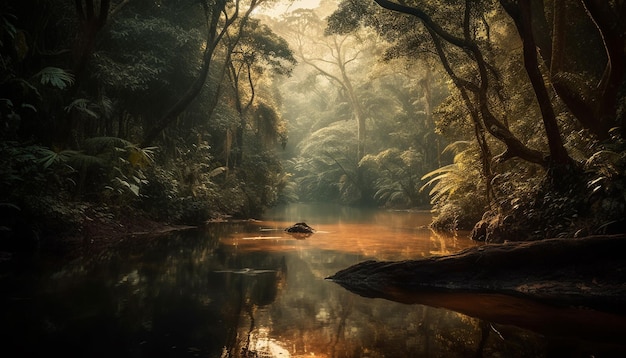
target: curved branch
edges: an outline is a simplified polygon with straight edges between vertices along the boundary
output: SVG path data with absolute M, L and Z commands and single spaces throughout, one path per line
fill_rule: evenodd
M 432 29 L 435 33 L 446 41 L 458 47 L 465 49 L 469 47 L 467 42 L 463 38 L 457 37 L 444 30 L 443 28 L 436 23 L 424 12 L 420 9 L 400 4 L 387 0 L 374 0 L 377 4 L 386 9 L 406 14 L 412 15 L 420 19 L 428 28 Z
M 490 134 L 505 144 L 507 148 L 504 154 L 496 158 L 507 159 L 511 157 L 518 157 L 533 163 L 539 164 L 545 167 L 548 165 L 543 153 L 530 148 L 525 145 L 505 126 L 494 116 L 489 107 L 488 95 L 489 81 L 489 72 L 488 67 L 481 51 L 476 42 L 471 39 L 470 35 L 468 18 L 471 1 L 466 0 L 466 8 L 464 12 L 464 32 L 465 38 L 460 38 L 453 35 L 446 31 L 431 19 L 426 13 L 419 9 L 395 3 L 388 0 L 373 0 L 384 8 L 418 17 L 426 27 L 433 37 L 439 37 L 449 43 L 460 48 L 471 56 L 478 68 L 480 81 L 477 94 L 478 100 L 478 108 L 484 122 L 485 127 Z

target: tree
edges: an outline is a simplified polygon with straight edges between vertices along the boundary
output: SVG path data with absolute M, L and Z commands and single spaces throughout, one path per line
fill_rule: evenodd
M 242 160 L 244 143 L 244 133 L 247 127 L 247 120 L 248 113 L 256 98 L 256 88 L 259 81 L 270 74 L 283 75 L 288 75 L 296 61 L 286 41 L 277 35 L 266 25 L 262 24 L 257 19 L 250 19 L 242 28 L 235 38 L 229 36 L 226 38 L 233 50 L 230 55 L 227 65 L 228 82 L 239 119 L 239 125 L 234 129 L 236 150 L 235 160 L 231 162 L 227 156 L 226 160 L 229 167 L 241 164 Z M 257 127 L 261 133 L 271 136 L 270 132 L 275 131 L 277 126 L 276 113 L 268 103 L 260 103 L 257 107 L 255 113 Z M 231 152 L 228 147 L 227 152 Z
M 83 70 L 93 51 L 97 34 L 105 25 L 109 16 L 111 4 L 111 0 L 99 0 L 99 10 L 96 13 L 96 4 L 94 0 L 75 0 L 76 13 L 78 18 L 79 28 L 77 39 L 73 50 L 74 68 L 75 73 L 82 74 Z
M 623 137 L 626 129 L 624 122 L 624 110 L 619 104 L 625 96 L 620 89 L 624 81 L 626 54 L 624 43 L 626 36 L 626 4 L 622 1 L 607 1 L 585 0 L 567 2 L 560 0 L 545 3 L 541 0 L 531 1 L 530 12 L 525 16 L 530 18 L 533 28 L 533 33 L 519 33 L 523 39 L 533 35 L 537 38 L 537 44 L 542 58 L 548 69 L 553 88 L 571 112 L 583 126 L 599 139 L 603 140 L 608 138 L 610 129 L 619 126 Z M 519 21 L 521 13 L 515 10 L 515 6 L 522 7 L 526 3 L 517 1 L 501 1 L 503 6 L 514 20 Z M 552 14 L 551 21 L 548 20 L 548 14 Z
M 235 0 L 235 5 L 233 10 L 227 6 L 228 0 L 216 0 L 213 2 L 203 1 L 202 5 L 206 21 L 206 41 L 202 58 L 202 65 L 196 79 L 194 81 L 186 91 L 147 131 L 142 141 L 142 147 L 150 145 L 164 129 L 178 117 L 198 95 L 204 86 L 215 51 L 221 40 L 229 28 L 239 16 L 239 10 L 240 0 Z M 249 9 L 247 15 L 253 10 Z M 256 0 L 252 0 L 254 4 Z
M 0 122 L 3 127 L 0 149 L 7 155 L 6 168 L 0 175 L 7 201 L 44 226 L 57 209 L 72 213 L 73 224 L 80 221 L 87 207 L 120 212 L 130 207 L 153 217 L 188 223 L 203 222 L 216 213 L 253 215 L 276 200 L 283 176 L 274 149 L 269 142 L 284 134 L 280 115 L 275 108 L 280 99 L 271 91 L 271 74 L 287 71 L 290 61 L 288 47 L 258 22 L 254 32 L 241 32 L 256 5 L 270 0 L 233 1 L 229 0 L 106 1 L 44 2 L 34 0 L 0 5 Z M 244 67 L 250 73 L 256 98 L 246 119 L 255 132 L 248 131 L 246 143 L 256 155 L 250 157 L 248 165 L 235 175 L 225 177 L 219 145 L 224 139 L 224 129 L 232 118 L 219 118 L 236 112 L 227 92 L 219 88 L 226 82 L 226 67 L 236 46 L 243 45 L 256 50 Z M 146 145 L 161 138 L 160 151 Z M 71 210 L 69 201 L 79 201 L 80 210 Z M 224 41 L 239 38 L 240 34 L 253 38 L 243 41 Z M 212 117 L 213 109 L 219 105 L 224 111 Z M 39 210 L 43 206 L 51 207 L 52 211 Z M 112 204 L 103 209 L 101 202 Z M 15 171 L 22 166 L 28 170 Z
M 315 69 L 318 73 L 339 88 L 344 99 L 351 107 L 353 117 L 357 124 L 357 140 L 356 163 L 365 155 L 366 125 L 367 114 L 363 107 L 361 98 L 358 92 L 357 81 L 362 79 L 355 75 L 354 66 L 365 66 L 362 62 L 365 58 L 362 54 L 371 49 L 374 38 L 370 37 L 368 42 L 363 41 L 368 34 L 364 33 L 357 35 L 338 35 L 323 31 L 324 24 L 313 10 L 296 10 L 284 19 L 291 31 L 290 36 L 295 44 L 297 55 L 300 61 Z
M 624 93 L 614 89 L 624 85 L 624 27 L 616 23 L 625 16 L 622 2 L 579 1 L 575 2 L 554 1 L 547 5 L 540 1 L 460 1 L 437 4 L 433 2 L 397 2 L 386 0 L 374 0 L 383 8 L 367 6 L 362 2 L 344 1 L 347 28 L 366 24 L 393 41 L 395 48 L 415 46 L 428 52 L 426 40 L 455 86 L 459 97 L 466 106 L 482 156 L 483 175 L 487 183 L 498 187 L 487 191 L 497 205 L 492 212 L 494 222 L 502 222 L 502 215 L 525 215 L 528 222 L 539 204 L 552 221 L 578 217 L 589 205 L 579 194 L 587 179 L 582 175 L 580 162 L 574 161 L 569 155 L 580 156 L 581 148 L 588 159 L 598 157 L 586 148 L 604 148 L 623 152 L 623 142 L 617 134 L 623 131 L 623 111 L 617 104 L 624 100 Z M 524 190 L 524 204 L 512 199 L 510 188 L 521 185 L 508 182 L 523 172 L 504 163 L 516 156 L 528 163 L 540 165 L 548 174 L 548 181 L 544 181 L 541 190 Z M 522 43 L 518 58 L 523 60 L 524 79 L 514 73 L 517 50 L 509 45 L 510 56 L 503 56 L 507 44 L 501 41 L 508 35 L 511 24 L 517 31 L 517 38 L 508 37 L 509 41 Z M 423 25 L 422 31 L 403 26 L 405 19 L 392 23 L 388 10 L 406 15 Z M 491 167 L 490 150 L 504 146 L 504 151 L 493 158 L 498 168 Z M 592 134 L 576 144 L 573 139 L 581 128 Z M 525 163 L 527 174 L 535 173 L 531 179 L 536 182 L 539 174 Z M 498 107 L 513 109 L 520 117 L 508 115 Z M 532 123 L 541 123 L 542 135 L 534 131 Z M 598 220 L 594 215 L 603 215 L 599 209 L 588 214 Z M 565 202 L 570 210 L 567 215 L 562 207 Z M 513 87 L 504 87 L 508 83 L 519 83 Z M 404 50 L 406 54 L 418 51 Z
M 542 153 L 523 144 L 491 111 L 488 96 L 490 71 L 484 55 L 477 42 L 472 36 L 472 32 L 470 26 L 471 2 L 467 1 L 462 7 L 463 19 L 458 31 L 464 34 L 462 38 L 446 30 L 421 8 L 402 5 L 386 0 L 375 0 L 378 4 L 387 9 L 418 17 L 427 29 L 434 42 L 443 41 L 462 50 L 469 60 L 473 61 L 478 70 L 477 83 L 465 81 L 458 83 L 477 96 L 477 107 L 481 115 L 484 126 L 493 136 L 505 144 L 506 150 L 496 158 L 501 161 L 514 157 L 519 157 L 528 161 L 546 166 L 548 165 Z M 554 159 L 558 161 L 561 150 L 559 145 L 560 137 L 551 137 L 554 133 L 548 131 L 548 141 L 554 143 L 550 149 L 557 148 L 557 152 L 551 153 Z M 439 52 L 439 57 L 446 56 L 443 52 Z M 550 121 L 549 117 L 543 119 Z

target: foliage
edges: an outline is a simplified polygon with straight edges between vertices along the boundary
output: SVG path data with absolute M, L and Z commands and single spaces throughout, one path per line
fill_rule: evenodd
M 593 226 L 591 230 L 601 232 L 611 232 L 623 230 L 626 225 L 624 217 L 626 217 L 626 143 L 621 137 L 617 136 L 612 140 L 605 144 L 586 160 L 584 167 L 588 175 L 587 187 L 589 194 L 588 201 L 594 212 Z
M 154 147 L 140 148 L 136 145 L 126 140 L 115 137 L 94 137 L 84 141 L 85 152 L 89 155 L 83 157 L 80 166 L 83 172 L 81 178 L 89 176 L 94 179 L 96 183 L 100 182 L 108 192 L 105 196 L 106 200 L 122 202 L 132 200 L 140 195 L 140 188 L 149 182 L 143 171 L 154 162 Z M 93 188 L 99 190 L 101 188 Z
M 397 148 L 391 148 L 374 155 L 366 155 L 359 164 L 359 168 L 366 171 L 368 176 L 372 178 L 375 192 L 373 197 L 380 206 L 396 208 L 411 208 L 420 206 L 425 204 L 424 197 L 419 194 L 418 185 L 420 181 L 420 176 L 419 172 L 423 159 L 422 155 L 412 148 L 402 151 Z
M 291 49 L 285 39 L 275 34 L 270 27 L 256 19 L 251 19 L 247 22 L 245 36 L 240 40 L 241 54 L 234 53 L 241 56 L 241 60 L 254 64 L 256 71 L 263 71 L 264 67 L 276 74 L 281 75 L 289 75 L 297 62 Z
M 240 176 L 246 180 L 241 183 L 241 189 L 246 197 L 244 204 L 242 213 L 244 217 L 253 217 L 261 214 L 269 207 L 275 204 L 278 200 L 280 188 L 285 186 L 284 181 L 285 177 L 282 173 L 282 169 L 281 165 L 271 153 L 270 151 L 262 150 L 260 143 L 254 145 L 260 150 L 247 152 L 244 158 L 243 165 L 239 168 Z
M 405 58 L 409 60 L 434 54 L 452 80 L 454 90 L 438 111 L 438 131 L 451 139 L 479 143 L 463 157 L 456 155 L 453 163 L 432 171 L 424 177 L 432 187 L 430 193 L 433 206 L 454 222 L 458 213 L 474 212 L 472 220 L 478 221 L 481 217 L 476 212 L 477 203 L 482 203 L 477 211 L 490 208 L 486 216 L 502 228 L 515 221 L 526 222 L 521 216 L 547 215 L 543 223 L 533 221 L 529 226 L 545 228 L 554 235 L 568 230 L 567 224 L 582 214 L 582 193 L 586 192 L 577 176 L 577 165 L 568 156 L 561 141 L 562 134 L 568 139 L 567 149 L 587 161 L 587 167 L 602 156 L 603 166 L 592 165 L 599 173 L 608 170 L 607 163 L 615 161 L 618 156 L 604 151 L 589 154 L 585 147 L 590 148 L 588 134 L 579 141 L 570 133 L 581 133 L 573 119 L 602 138 L 601 122 L 611 123 L 614 119 L 604 114 L 611 106 L 596 110 L 595 126 L 586 122 L 586 116 L 581 116 L 591 98 L 611 100 L 610 91 L 592 93 L 593 73 L 599 68 L 585 60 L 578 61 L 567 59 L 568 70 L 559 67 L 564 63 L 557 62 L 543 77 L 553 80 L 554 90 L 563 98 L 563 103 L 549 103 L 548 95 L 542 95 L 541 86 L 533 82 L 532 76 L 541 77 L 539 68 L 533 69 L 528 55 L 521 63 L 522 54 L 513 44 L 529 35 L 519 26 L 521 6 L 513 2 L 489 3 L 451 2 L 444 5 L 427 2 L 402 2 L 376 1 L 383 9 L 371 3 L 344 1 L 329 19 L 329 28 L 340 33 L 353 32 L 364 26 L 374 29 L 389 42 L 384 59 Z M 587 26 L 590 21 L 576 12 L 578 5 L 568 7 L 572 20 L 567 26 L 577 29 Z M 590 182 L 591 195 L 615 185 L 593 185 L 614 182 L 601 174 Z M 535 33 L 538 47 L 542 49 L 543 59 L 549 68 L 551 51 L 547 51 L 538 26 Z M 533 164 L 515 161 L 515 165 L 501 163 L 516 156 L 549 169 L 547 174 Z M 594 34 L 585 34 L 584 39 L 591 49 L 594 45 Z M 537 153 L 549 151 L 551 160 L 549 166 Z M 502 148 L 506 150 L 492 161 L 490 150 Z M 581 58 L 574 46 L 565 50 L 575 58 Z M 555 51 L 564 51 L 557 38 L 552 38 Z M 520 231 L 510 230 L 511 238 L 525 236 Z M 511 24 L 517 25 L 519 39 L 509 35 L 515 33 Z M 615 58 L 622 58 L 623 49 L 616 49 Z M 499 4 L 503 7 L 505 16 L 495 9 Z M 537 22 L 543 18 L 534 9 Z M 526 71 L 532 80 L 519 75 Z M 597 28 L 602 33 L 612 33 L 607 29 Z M 460 16 L 465 10 L 467 17 L 462 20 Z M 394 10 L 404 15 L 397 15 L 387 10 Z M 553 179 L 542 178 L 545 173 Z M 612 194 L 622 196 L 615 189 Z M 561 186 L 552 181 L 562 181 Z M 456 228 L 457 224 L 444 226 Z M 611 79 L 602 78 L 607 84 Z M 587 13 L 594 17 L 599 13 Z
M 478 150 L 468 141 L 457 141 L 447 146 L 443 152 L 451 151 L 455 152 L 453 163 L 442 167 L 425 174 L 421 180 L 430 179 L 419 189 L 421 191 L 432 185 L 429 193 L 433 207 L 439 214 L 433 223 L 433 227 L 457 230 L 468 230 L 479 220 L 488 204 L 482 194 L 485 190 L 484 181 L 480 180 L 482 174 L 480 170 Z
M 623 125 L 623 115 L 624 79 L 616 77 L 624 46 L 603 46 L 602 35 L 620 35 L 621 27 L 591 20 L 598 12 L 584 10 L 578 2 L 567 5 L 569 36 L 582 37 L 564 47 L 547 29 L 535 28 L 542 62 L 535 66 L 548 95 L 538 102 L 538 85 L 528 79 L 534 73 L 523 57 L 524 34 L 511 7 L 525 2 L 407 1 L 398 5 L 414 6 L 429 17 L 399 15 L 368 1 L 343 1 L 329 18 L 319 9 L 293 11 L 281 19 L 255 18 L 256 14 L 227 2 L 149 1 L 116 2 L 99 24 L 87 24 L 72 3 L 27 0 L 0 13 L 0 180 L 3 205 L 60 230 L 54 221 L 79 225 L 83 203 L 142 209 L 162 221 L 196 223 L 221 215 L 253 216 L 279 201 L 302 200 L 409 207 L 425 204 L 427 187 L 440 224 L 449 228 L 468 228 L 489 208 L 487 219 L 522 237 L 513 222 L 527 223 L 548 235 L 560 235 L 582 227 L 586 233 L 609 232 L 620 225 L 625 209 Z M 554 138 L 564 139 L 568 160 L 552 166 Z M 562 63 L 550 63 L 543 39 L 567 55 Z M 546 127 L 546 107 L 553 109 L 555 126 Z M 615 10 L 615 3 L 597 3 L 604 9 Z M 454 143 L 442 154 L 446 141 Z M 454 149 L 454 160 L 446 157 Z M 502 153 L 492 159 L 491 151 Z
M 113 2 L 107 17 L 100 14 L 92 18 L 74 4 L 28 0 L 0 14 L 0 123 L 3 127 L 0 145 L 0 190 L 2 207 L 13 213 L 0 226 L 13 230 L 17 217 L 24 226 L 32 219 L 39 222 L 31 236 L 65 234 L 61 227 L 76 229 L 94 213 L 117 215 L 136 209 L 164 222 L 198 224 L 223 215 L 254 216 L 277 201 L 282 189 L 289 187 L 288 175 L 283 172 L 275 154 L 276 142 L 286 145 L 287 133 L 279 108 L 280 99 L 273 83 L 275 76 L 288 75 L 296 63 L 288 44 L 261 21 L 251 18 L 243 28 L 243 14 L 224 2 L 191 3 L 183 1 L 143 2 Z M 247 73 L 242 79 L 254 84 L 250 113 L 240 117 L 231 93 L 223 90 L 227 81 L 223 66 L 230 57 L 245 64 Z M 195 83 L 200 83 L 195 102 L 187 102 L 158 137 L 159 147 L 137 145 L 159 117 Z M 237 143 L 244 159 L 231 169 L 225 156 L 232 130 L 239 127 L 244 140 Z M 203 70 L 206 46 L 214 46 L 206 83 L 196 81 Z M 214 34 L 205 15 L 214 15 Z M 87 24 L 96 19 L 102 23 Z M 227 42 L 236 38 L 239 44 Z
M 3 240 L 1 245 L 9 245 L 11 249 L 22 249 L 44 244 L 44 238 L 51 234 L 71 234 L 78 230 L 83 220 L 82 216 L 84 205 L 72 201 L 68 194 L 68 190 L 75 188 L 76 184 L 74 178 L 76 172 L 70 164 L 78 152 L 67 150 L 57 152 L 45 147 L 34 145 L 25 146 L 15 142 L 0 142 L 0 196 L 3 208 L 13 210 L 2 210 L 3 216 L 0 225 L 5 227 L 0 236 Z
M 55 67 L 45 67 L 33 77 L 40 78 L 41 84 L 46 85 L 50 85 L 61 90 L 63 90 L 70 86 L 74 83 L 74 76 L 70 73 L 65 70 Z
M 340 121 L 312 133 L 308 139 L 299 145 L 300 157 L 293 160 L 291 171 L 295 175 L 295 180 L 298 185 L 298 196 L 302 199 L 313 202 L 330 200 L 348 204 L 356 202 L 361 199 L 357 169 L 353 159 L 356 155 L 354 129 L 350 122 Z
M 298 186 L 300 200 L 317 200 L 324 198 L 350 204 L 373 204 L 391 207 L 410 207 L 426 204 L 426 197 L 418 192 L 419 178 L 426 172 L 436 167 L 439 161 L 438 148 L 441 138 L 434 134 L 432 108 L 443 99 L 446 88 L 439 75 L 433 73 L 423 64 L 375 62 L 388 45 L 378 41 L 371 31 L 355 27 L 336 29 L 332 14 L 327 24 L 316 10 L 299 10 L 285 16 L 285 21 L 278 25 L 294 45 L 300 62 L 306 64 L 293 73 L 294 80 L 285 83 L 285 116 L 290 124 L 290 143 L 294 143 L 298 153 L 293 153 L 288 168 Z M 357 126 L 348 132 L 338 132 L 339 127 Z M 416 160 L 410 168 L 406 165 L 408 156 Z M 347 18 L 343 14 L 336 19 L 341 22 Z M 349 135 L 356 136 L 354 141 Z
M 186 30 L 167 19 L 151 17 L 151 18 L 122 17 L 113 23 L 101 50 L 94 54 L 93 64 L 97 78 L 101 84 L 117 91 L 128 93 L 143 91 L 159 92 L 163 86 L 175 84 L 178 77 L 188 78 L 196 68 L 184 64 L 184 60 L 192 60 L 186 57 L 193 46 L 199 46 L 200 35 L 197 30 Z M 179 67 L 183 72 L 174 71 Z
M 98 118 L 99 114 L 96 111 L 94 103 L 87 99 L 83 98 L 73 100 L 69 105 L 65 107 L 65 112 L 70 113 L 73 111 L 84 113 L 84 114 L 93 118 Z

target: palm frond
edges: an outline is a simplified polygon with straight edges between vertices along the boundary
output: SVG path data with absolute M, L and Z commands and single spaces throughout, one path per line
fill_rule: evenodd
M 99 167 L 103 167 L 106 165 L 106 161 L 99 157 L 92 155 L 86 154 L 82 152 L 78 152 L 68 160 L 71 166 L 77 169 L 85 170 L 88 168 Z

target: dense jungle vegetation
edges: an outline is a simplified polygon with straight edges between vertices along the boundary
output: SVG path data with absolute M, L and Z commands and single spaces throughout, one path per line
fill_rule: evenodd
M 622 1 L 507 0 L 453 1 L 321 0 L 317 8 L 292 7 L 279 14 L 272 12 L 275 0 L 90 0 L 62 1 L 28 0 L 3 2 L 0 6 L 0 198 L 2 247 L 33 247 L 53 237 L 90 235 L 89 225 L 125 226 L 144 219 L 175 224 L 197 224 L 225 216 L 253 218 L 269 206 L 288 201 L 332 201 L 347 205 L 368 205 L 396 209 L 433 208 L 437 214 L 435 229 L 472 230 L 473 239 L 495 241 L 624 232 L 626 157 L 624 118 L 626 114 L 626 3 Z

